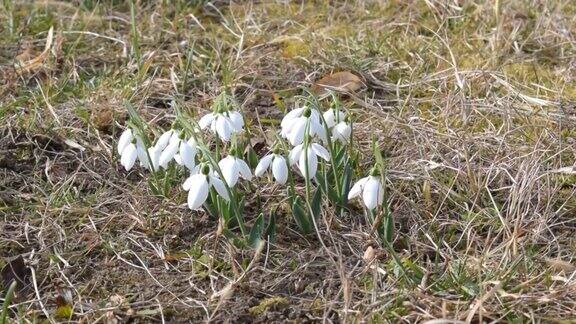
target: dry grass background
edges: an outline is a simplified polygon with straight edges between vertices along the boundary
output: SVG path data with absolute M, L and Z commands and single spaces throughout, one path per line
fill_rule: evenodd
M 415 322 L 439 319 L 473 322 L 533 322 L 576 321 L 576 170 L 576 3 L 570 0 L 482 1 L 218 1 L 139 1 L 131 8 L 129 1 L 3 1 L 0 19 L 0 267 L 16 263 L 20 254 L 27 265 L 19 269 L 26 277 L 9 315 L 21 321 L 61 321 L 68 302 L 73 306 L 72 321 L 112 323 L 116 321 L 313 322 Z M 217 221 L 185 207 L 183 193 L 176 187 L 170 200 L 151 197 L 143 170 L 123 171 L 112 148 L 126 118 L 125 104 L 131 103 L 155 127 L 169 127 L 174 113 L 169 104 L 174 100 L 194 114 L 204 113 L 224 85 L 231 85 L 260 141 L 281 115 L 280 106 L 291 107 L 299 89 L 334 71 L 351 71 L 364 79 L 365 87 L 345 103 L 354 113 L 359 148 L 368 153 L 371 134 L 378 136 L 389 162 L 391 206 L 397 230 L 394 247 L 406 272 L 375 241 L 359 207 L 342 217 L 324 214 L 319 228 L 330 255 L 313 236 L 301 237 L 288 213 L 281 213 L 277 238 L 259 251 L 237 248 L 219 234 Z M 262 183 L 254 194 L 276 203 L 276 189 Z M 368 154 L 361 163 L 372 164 Z M 3 270 L 3 281 L 11 274 Z

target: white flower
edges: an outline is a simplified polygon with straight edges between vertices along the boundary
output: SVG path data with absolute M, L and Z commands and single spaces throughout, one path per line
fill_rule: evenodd
M 132 143 L 129 143 L 124 149 L 121 154 L 121 165 L 123 165 L 126 171 L 129 171 L 133 166 L 134 165 L 137 158 L 137 152 L 136 145 Z
M 195 210 L 200 208 L 206 200 L 208 196 L 210 188 L 213 187 L 220 196 L 226 200 L 230 199 L 224 183 L 210 172 L 207 174 L 199 173 L 191 175 L 183 184 L 183 190 L 189 191 L 187 201 L 189 209 Z
M 142 139 L 137 136 L 136 139 L 136 146 L 138 158 L 139 162 L 140 160 L 140 165 L 144 167 L 149 170 L 157 170 L 159 166 L 159 160 L 160 152 L 154 146 L 147 149 Z M 152 162 L 152 169 L 150 166 L 150 162 Z
M 171 141 L 173 136 L 175 133 L 173 129 L 170 129 L 162 134 L 159 138 L 154 146 L 160 151 L 163 151 L 168 145 Z
M 178 131 L 173 131 L 169 139 L 168 144 L 163 147 L 157 144 L 165 144 L 163 143 L 157 143 L 156 149 L 161 151 L 159 159 L 159 164 L 162 168 L 166 169 L 169 163 L 174 157 L 178 153 L 181 141 Z
M 246 162 L 241 159 L 231 155 L 228 156 L 219 161 L 218 165 L 220 169 L 225 180 L 229 187 L 233 187 L 237 182 L 240 176 L 247 180 L 252 180 L 252 174 L 250 169 Z
M 378 206 L 382 204 L 383 200 L 384 192 L 380 177 L 374 176 L 369 176 L 359 180 L 354 184 L 350 190 L 348 195 L 348 199 L 354 198 L 362 194 L 362 199 L 367 209 L 372 210 Z
M 211 131 L 216 134 L 224 141 L 229 141 L 233 134 L 238 133 L 242 131 L 244 126 L 244 121 L 242 115 L 237 111 L 226 111 L 228 112 L 216 113 L 210 113 L 202 117 L 199 121 L 199 125 L 202 130 L 210 126 Z
M 120 162 L 127 172 L 133 167 L 138 157 L 138 151 L 137 146 L 133 143 L 134 137 L 132 129 L 127 128 L 121 135 L 118 141 L 117 145 L 117 149 L 120 156 Z
M 271 165 L 271 170 L 274 177 L 277 183 L 281 184 L 285 184 L 288 178 L 288 170 L 285 158 L 279 154 L 273 153 L 263 157 L 260 161 L 256 167 L 255 172 L 256 177 L 262 176 Z
M 197 144 L 194 138 L 191 138 L 187 141 L 181 141 L 179 149 L 179 153 L 174 156 L 175 161 L 179 164 L 184 166 L 191 170 L 195 168 L 195 157 L 197 153 Z
M 302 144 L 295 146 L 291 151 L 289 155 L 290 166 L 291 165 L 298 163 L 298 167 L 302 175 L 306 178 L 314 178 L 317 170 L 318 160 L 318 156 L 322 158 L 327 161 L 331 160 L 330 159 L 330 155 L 328 151 L 322 146 L 313 142 L 311 145 L 305 146 Z
M 122 155 L 122 153 L 126 148 L 132 141 L 134 137 L 133 134 L 132 130 L 128 127 L 121 135 L 118 141 L 117 146 L 117 150 L 120 155 Z
M 340 110 L 336 110 L 332 108 L 323 113 L 323 118 L 327 127 L 330 128 L 334 127 L 337 124 L 342 121 L 344 121 L 345 116 L 344 112 Z
M 281 122 L 281 135 L 286 138 L 293 145 L 298 145 L 302 143 L 306 134 L 306 130 L 308 129 L 308 135 L 311 136 L 317 135 L 321 138 L 325 140 L 326 134 L 324 127 L 320 124 L 320 116 L 317 110 L 311 109 L 306 107 L 302 108 L 298 108 L 291 111 L 285 116 Z
M 119 140 L 117 149 L 121 157 L 120 162 L 128 172 L 132 168 L 137 160 L 139 160 L 141 165 L 147 169 L 157 170 L 159 165 L 159 160 L 161 151 L 155 146 L 151 147 L 147 149 L 141 137 L 137 135 L 134 135 L 132 130 L 128 129 L 124 131 Z M 172 134 L 170 132 L 167 136 L 163 135 L 164 137 L 169 139 Z M 152 162 L 152 169 L 150 166 L 150 162 Z M 134 138 L 136 141 L 134 144 Z
M 337 124 L 336 124 L 332 130 L 332 137 L 333 141 L 339 141 L 344 144 L 347 143 L 350 138 L 352 130 L 350 124 L 347 123 L 343 121 Z

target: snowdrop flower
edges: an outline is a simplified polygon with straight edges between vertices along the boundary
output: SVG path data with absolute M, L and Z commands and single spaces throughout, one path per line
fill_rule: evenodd
M 367 209 L 372 210 L 383 203 L 384 191 L 380 176 L 376 176 L 376 172 L 372 171 L 370 176 L 362 178 L 355 183 L 350 190 L 348 195 L 348 199 L 353 199 L 361 194 L 363 202 Z
M 149 170 L 157 170 L 159 166 L 159 158 L 161 152 L 153 146 L 147 149 L 142 139 L 137 136 L 136 139 L 136 145 L 138 160 L 140 161 L 140 165 L 144 167 Z M 152 162 L 152 167 L 150 166 L 150 162 Z
M 201 172 L 193 174 L 183 183 L 183 189 L 188 191 L 188 196 L 187 201 L 189 209 L 195 210 L 199 209 L 204 203 L 208 197 L 209 191 L 212 187 L 216 190 L 217 194 L 229 202 L 230 198 L 224 182 L 214 175 L 210 170 L 209 166 L 204 164 L 200 169 Z
M 255 171 L 255 175 L 259 177 L 263 175 L 266 171 L 271 165 L 271 170 L 275 181 L 279 184 L 285 184 L 288 178 L 288 169 L 286 161 L 284 157 L 276 150 L 272 154 L 268 154 L 262 158 L 256 167 Z
M 133 132 L 130 128 L 127 128 L 121 135 L 118 141 L 117 146 L 117 150 L 120 156 L 120 162 L 127 172 L 133 167 L 138 157 L 138 151 L 137 147 L 133 142 L 135 138 Z
M 350 138 L 351 134 L 352 131 L 351 126 L 348 122 L 344 121 L 337 123 L 332 130 L 332 140 L 335 141 L 339 141 L 344 144 L 346 144 Z
M 170 129 L 162 134 L 159 138 L 154 146 L 160 151 L 162 151 L 168 146 L 176 132 L 172 129 Z M 176 135 L 176 139 L 178 137 L 177 133 Z
M 177 163 L 186 167 L 190 170 L 193 170 L 195 167 L 195 159 L 197 152 L 197 141 L 193 138 L 191 138 L 187 141 L 181 140 L 179 149 L 179 153 L 174 155 L 174 158 Z
M 220 169 L 225 180 L 229 187 L 234 187 L 238 180 L 240 176 L 247 180 L 252 180 L 252 174 L 250 169 L 247 163 L 241 159 L 236 157 L 232 155 L 229 155 L 219 161 L 218 165 Z
M 307 107 L 298 108 L 291 111 L 285 116 L 281 122 L 281 135 L 286 138 L 293 145 L 298 145 L 302 143 L 306 135 L 306 129 L 308 135 L 311 136 L 317 135 L 323 139 L 326 137 L 325 129 L 320 123 L 320 116 L 317 110 L 314 110 Z
M 219 136 L 221 140 L 226 141 L 230 141 L 232 134 L 238 133 L 242 131 L 244 126 L 244 121 L 242 115 L 237 111 L 233 111 L 217 112 L 213 112 L 206 115 L 202 117 L 199 121 L 199 125 L 201 129 L 206 129 L 209 125 L 211 131 Z
M 325 112 L 324 111 L 323 118 L 327 127 L 330 128 L 334 127 L 337 124 L 345 119 L 345 113 L 342 111 L 331 108 Z
M 167 143 L 164 141 L 161 142 L 163 134 L 155 146 L 157 150 L 161 151 L 159 158 L 159 164 L 162 168 L 166 169 L 168 167 L 168 163 L 172 160 L 179 150 L 180 144 L 182 139 L 177 131 L 170 130 L 171 134 Z
M 290 153 L 289 156 L 290 165 L 298 164 L 298 167 L 302 175 L 306 178 L 314 178 L 317 170 L 318 162 L 318 156 L 322 158 L 327 161 L 331 160 L 330 159 L 330 154 L 324 147 L 316 143 L 312 143 L 306 146 L 303 144 L 298 145 L 293 148 Z M 306 169 L 308 172 L 307 174 Z

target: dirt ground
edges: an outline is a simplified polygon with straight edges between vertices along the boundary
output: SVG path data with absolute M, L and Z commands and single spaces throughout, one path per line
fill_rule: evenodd
M 0 6 L 0 269 L 0 304 L 12 279 L 20 283 L 7 315 L 13 320 L 25 322 L 170 322 L 341 323 L 421 322 L 438 323 L 483 322 L 576 322 L 576 2 L 568 0 L 486 1 L 220 1 L 4 1 Z M 323 77 L 344 70 L 362 79 L 360 90 L 342 97 L 355 122 L 355 139 L 361 152 L 359 177 L 375 162 L 370 154 L 371 137 L 379 138 L 389 169 L 387 184 L 396 232 L 392 243 L 397 259 L 376 239 L 357 202 L 343 215 L 334 215 L 327 207 L 318 221 L 319 234 L 301 235 L 273 185 L 261 180 L 247 199 L 278 202 L 277 236 L 259 249 L 239 246 L 221 235 L 216 218 L 187 208 L 185 193 L 177 186 L 164 198 L 151 194 L 147 171 L 138 167 L 126 173 L 114 148 L 127 119 L 127 106 L 133 106 L 152 127 L 167 129 L 174 119 L 173 100 L 190 114 L 203 115 L 225 86 L 233 90 L 250 125 L 260 157 L 266 153 L 266 138 L 282 117 L 282 109 L 294 107 L 294 97 Z M 249 202 L 246 214 L 251 223 L 261 210 Z

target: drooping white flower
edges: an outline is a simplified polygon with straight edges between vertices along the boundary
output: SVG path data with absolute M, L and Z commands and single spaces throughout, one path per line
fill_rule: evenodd
M 128 129 L 124 130 L 119 139 L 117 144 L 117 148 L 118 154 L 120 154 L 121 155 L 125 148 L 132 142 L 134 137 L 133 134 L 132 130 L 130 128 L 126 128 Z
M 175 161 L 179 164 L 184 166 L 191 170 L 195 167 L 195 157 L 197 153 L 197 144 L 195 138 L 191 138 L 187 141 L 181 141 L 179 149 L 179 153 L 174 156 Z
M 120 162 L 128 172 L 132 168 L 137 160 L 139 160 L 142 166 L 149 170 L 157 170 L 159 165 L 160 150 L 155 146 L 147 148 L 142 139 L 139 135 L 135 135 L 131 129 L 126 129 L 119 139 L 117 148 L 121 157 Z M 150 162 L 152 162 L 152 167 L 150 166 Z
M 272 153 L 267 155 L 262 158 L 256 167 L 255 171 L 255 175 L 259 177 L 263 175 L 270 166 L 273 176 L 277 183 L 281 184 L 285 184 L 288 178 L 288 171 L 287 164 L 285 158 L 281 155 L 276 153 Z
M 244 121 L 242 115 L 237 111 L 233 111 L 219 112 L 213 112 L 203 116 L 199 121 L 199 125 L 201 129 L 206 129 L 209 125 L 211 131 L 216 134 L 224 141 L 229 141 L 234 133 L 238 133 L 242 131 L 244 126 Z
M 350 124 L 344 121 L 340 122 L 341 123 L 336 124 L 332 130 L 332 140 L 335 141 L 339 141 L 344 144 L 348 142 L 350 138 L 352 130 Z
M 124 149 L 121 154 L 121 165 L 123 165 L 126 171 L 129 171 L 133 166 L 134 165 L 137 158 L 137 152 L 136 145 L 132 143 L 129 143 Z
M 317 170 L 318 162 L 318 156 L 322 158 L 327 161 L 331 160 L 330 159 L 330 154 L 324 147 L 316 143 L 312 143 L 306 146 L 303 144 L 298 145 L 293 148 L 290 153 L 289 156 L 290 165 L 298 164 L 298 167 L 301 173 L 305 177 L 314 178 Z
M 154 145 L 160 152 L 164 150 L 169 144 L 175 132 L 172 128 L 162 134 L 158 139 L 155 145 Z
M 302 143 L 307 133 L 310 136 L 318 135 L 318 136 L 323 139 L 327 136 L 324 128 L 320 122 L 320 116 L 317 110 L 305 107 L 301 108 L 298 108 L 291 111 L 285 116 L 281 122 L 281 136 L 285 137 L 293 145 L 298 145 Z
M 331 108 L 332 109 L 329 109 L 323 113 L 323 118 L 325 122 L 327 127 L 330 128 L 334 127 L 337 124 L 342 121 L 344 121 L 345 115 L 346 114 L 342 111 Z
M 140 165 L 149 170 L 158 170 L 159 164 L 159 160 L 160 152 L 153 146 L 147 149 L 143 140 L 138 136 L 136 136 L 136 146 L 138 158 L 139 162 L 140 160 Z M 152 163 L 152 167 L 150 166 L 150 162 Z
M 138 157 L 138 151 L 137 146 L 133 143 L 134 139 L 133 131 L 128 127 L 121 135 L 118 141 L 117 146 L 117 150 L 120 156 L 120 162 L 127 172 L 133 167 Z
M 247 163 L 241 159 L 231 155 L 229 155 L 219 161 L 218 165 L 220 169 L 225 180 L 229 187 L 233 187 L 237 182 L 240 176 L 241 177 L 247 180 L 252 180 L 252 173 Z
M 384 191 L 381 181 L 381 177 L 377 176 L 370 175 L 357 181 L 350 190 L 348 195 L 348 199 L 353 199 L 361 194 L 363 202 L 367 209 L 372 210 L 383 203 Z
M 172 160 L 179 150 L 181 139 L 177 131 L 173 131 L 167 144 L 162 150 L 161 146 L 156 146 L 157 149 L 161 151 L 159 159 L 159 164 L 162 168 L 166 169 L 168 167 L 168 163 Z
M 226 200 L 230 199 L 224 182 L 210 172 L 210 171 L 193 174 L 183 183 L 183 189 L 188 191 L 188 196 L 187 201 L 189 209 L 195 210 L 199 209 L 204 203 L 208 197 L 209 191 L 212 187 L 216 190 L 217 194 Z

